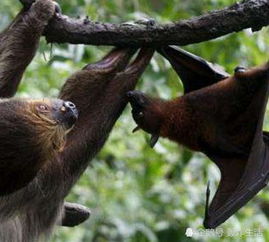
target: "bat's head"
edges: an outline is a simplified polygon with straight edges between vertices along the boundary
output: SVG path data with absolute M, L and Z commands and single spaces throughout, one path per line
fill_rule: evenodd
M 132 114 L 135 121 L 137 123 L 138 127 L 134 129 L 134 132 L 140 129 L 140 128 L 149 133 L 152 135 L 150 142 L 151 148 L 155 145 L 158 140 L 161 126 L 163 120 L 162 115 L 161 109 L 161 105 L 163 101 L 159 99 L 155 99 L 150 97 L 139 91 L 129 91 L 127 94 L 128 99 L 132 107 Z

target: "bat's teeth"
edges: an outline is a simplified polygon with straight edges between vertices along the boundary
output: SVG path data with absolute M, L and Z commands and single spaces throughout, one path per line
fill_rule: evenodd
M 138 126 L 134 128 L 132 132 L 133 133 L 134 133 L 140 130 L 140 127 Z
M 151 148 L 153 148 L 158 141 L 159 137 L 160 136 L 156 134 L 152 134 L 151 138 L 149 143 Z

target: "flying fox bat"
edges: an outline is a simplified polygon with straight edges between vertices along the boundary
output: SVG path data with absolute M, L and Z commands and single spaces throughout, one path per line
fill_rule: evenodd
M 150 143 L 153 148 L 160 135 L 194 150 L 203 152 L 218 166 L 221 172 L 221 179 L 216 193 L 210 205 L 209 200 L 210 191 L 208 185 L 204 223 L 205 228 L 215 228 L 224 222 L 253 197 L 267 184 L 269 176 L 269 134 L 262 131 L 264 115 L 268 97 L 269 63 L 248 70 L 243 67 L 235 68 L 234 75 L 230 76 L 219 66 L 214 65 L 199 57 L 185 51 L 172 47 L 165 47 L 159 51 L 171 64 L 180 77 L 184 87 L 185 94 L 181 97 L 168 101 L 150 97 L 138 91 L 132 91 L 127 93 L 132 109 L 132 114 L 138 126 L 135 130 L 142 129 L 152 135 Z

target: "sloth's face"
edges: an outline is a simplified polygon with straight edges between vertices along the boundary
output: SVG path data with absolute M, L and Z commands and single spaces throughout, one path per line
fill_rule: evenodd
M 62 151 L 65 145 L 66 135 L 73 127 L 78 118 L 78 112 L 75 105 L 71 102 L 58 99 L 44 99 L 40 100 L 28 100 L 29 106 L 30 108 L 27 116 L 32 117 L 32 123 L 35 130 L 43 144 L 43 149 L 48 150 L 52 148 L 57 151 Z
M 67 130 L 71 129 L 77 120 L 78 118 L 78 112 L 75 105 L 71 102 L 58 99 L 45 99 L 43 100 L 37 100 L 31 101 L 32 107 L 33 112 L 41 119 L 49 124 L 54 125 L 58 125 L 63 126 L 63 128 Z

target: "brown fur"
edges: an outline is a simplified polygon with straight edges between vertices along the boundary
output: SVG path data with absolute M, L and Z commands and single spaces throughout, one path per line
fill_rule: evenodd
M 33 5 L 30 11 L 23 10 L 3 33 L 0 34 L 0 81 L 1 79 L 0 88 L 1 97 L 10 97 L 14 95 L 16 91 L 24 71 L 33 58 L 39 43 L 39 39 L 43 32 L 50 18 L 53 16 L 55 9 L 53 2 L 49 0 L 38 0 Z M 10 85 L 11 81 L 13 85 Z
M 253 100 L 254 94 L 261 88 L 263 88 L 265 83 L 269 81 L 269 63 L 265 65 L 251 69 L 243 73 L 237 73 L 233 76 L 210 86 L 194 91 L 171 101 L 167 101 L 151 98 L 139 92 L 135 93 L 131 98 L 131 103 L 135 108 L 138 98 L 146 105 L 133 111 L 134 118 L 139 127 L 152 134 L 156 134 L 170 139 L 186 146 L 191 149 L 198 151 L 202 151 L 207 154 L 214 155 L 222 153 L 224 155 L 236 155 L 243 156 L 248 154 L 258 118 L 252 115 L 255 108 L 255 104 Z M 143 117 L 139 118 L 137 113 L 143 112 Z
M 47 160 L 51 158 L 55 155 L 55 151 L 60 152 L 64 149 L 66 137 L 66 135 L 71 129 L 65 129 L 64 125 L 59 125 L 56 120 L 54 120 L 52 116 L 45 113 L 38 112 L 35 105 L 45 103 L 49 106 L 51 106 L 51 103 L 55 100 L 51 99 L 43 99 L 41 100 L 27 100 L 28 105 L 27 106 L 26 114 L 29 119 L 29 123 L 36 127 L 38 140 L 44 150 L 44 156 Z
M 97 154 L 104 144 L 111 130 L 127 103 L 126 92 L 134 89 L 137 82 L 153 55 L 153 50 L 147 49 L 142 50 L 139 55 L 133 63 L 127 64 L 136 50 L 130 49 L 120 49 L 111 52 L 104 60 L 94 64 L 88 65 L 82 70 L 73 75 L 66 83 L 60 94 L 60 99 L 74 101 L 79 111 L 79 118 L 76 125 L 68 135 L 64 149 L 55 156 L 47 160 L 32 182 L 20 190 L 9 195 L 0 197 L 0 242 L 29 242 L 47 238 L 56 224 L 60 224 L 64 214 L 64 199 L 80 176 L 87 167 L 91 159 Z M 0 97 L 11 97 L 15 92 L 22 74 L 29 61 L 35 52 L 38 41 L 45 26 L 52 14 L 48 9 L 54 9 L 51 0 L 38 0 L 29 10 L 20 14 L 17 19 L 25 18 L 22 22 L 16 20 L 1 37 L 0 51 Z M 46 136 L 39 140 L 50 145 Z M 39 29 L 36 35 L 31 35 L 32 29 Z M 45 19 L 42 13 L 43 9 L 47 14 Z M 44 130 L 50 124 L 45 121 Z M 15 72 L 10 71 L 16 66 Z M 33 123 L 39 123 L 38 118 Z M 28 45 L 28 43 L 35 43 L 35 45 Z M 40 130 L 39 136 L 44 133 Z M 19 63 L 17 56 L 21 59 Z
M 40 112 L 37 108 L 38 105 L 44 105 L 51 106 L 55 102 L 62 102 L 59 100 L 45 100 L 5 99 L 0 102 L 0 177 L 0 195 L 5 195 L 15 191 L 23 187 L 33 179 L 37 173 L 48 160 L 54 157 L 61 150 L 62 150 L 65 143 L 65 138 L 67 131 L 65 127 L 54 119 L 52 113 L 53 111 L 51 107 L 48 112 L 44 113 Z

